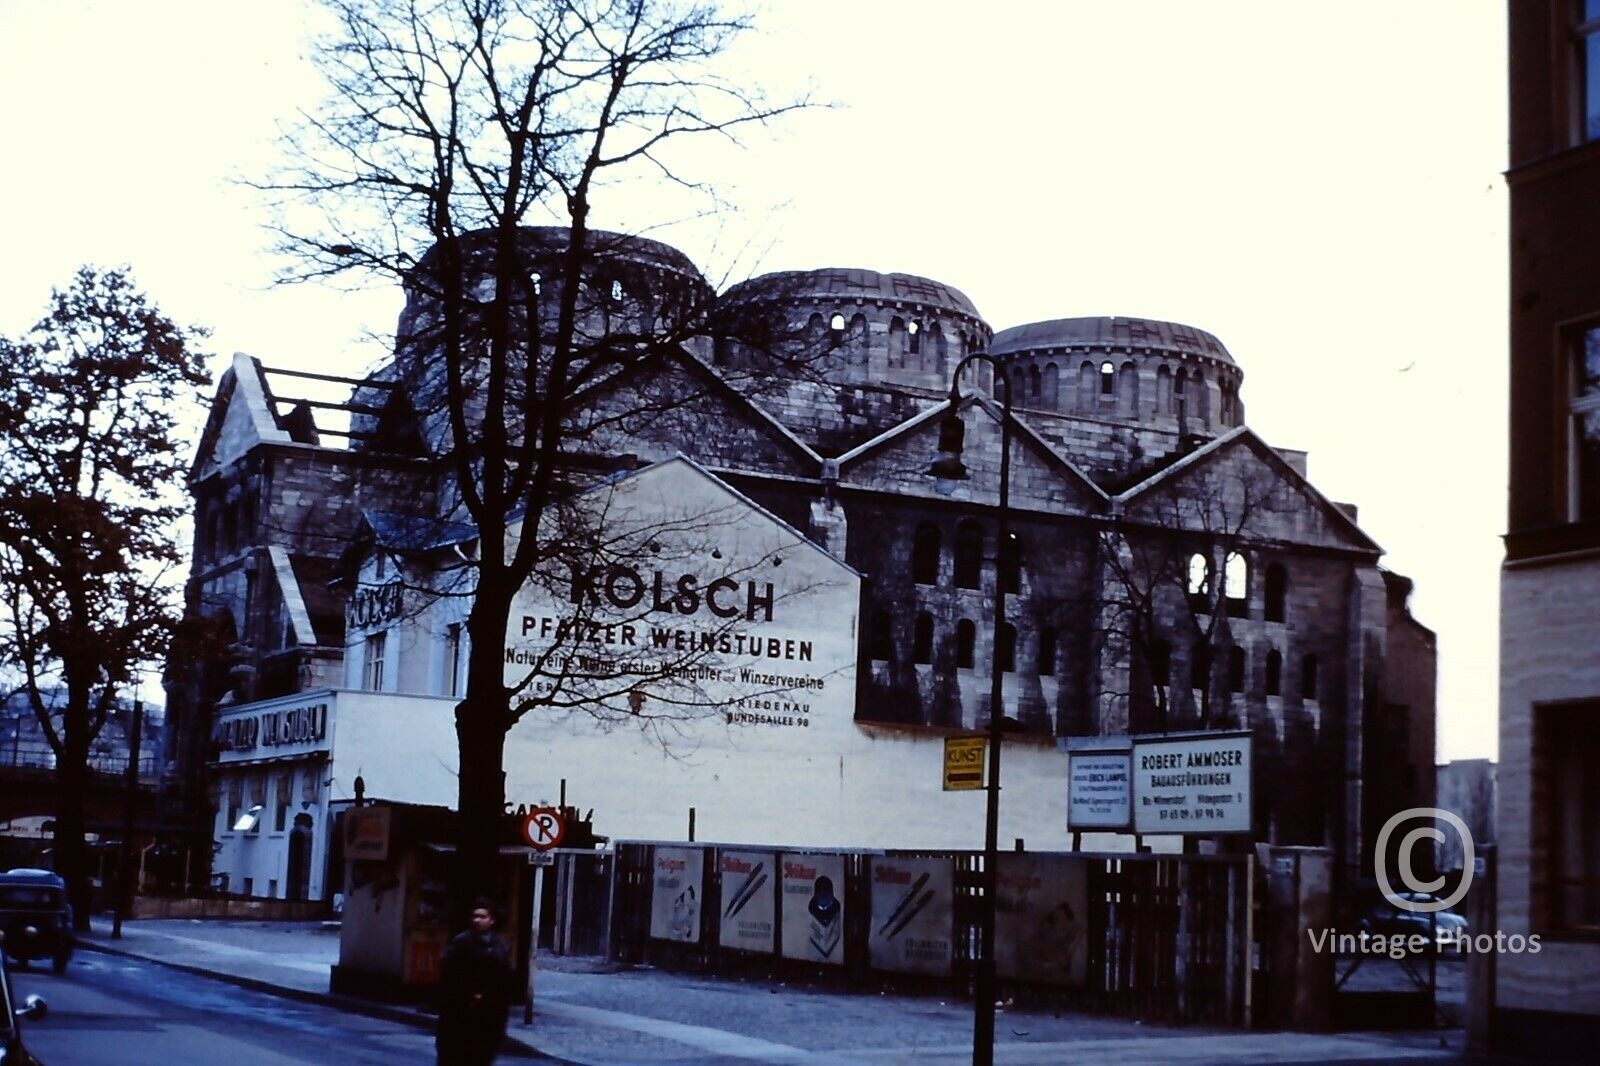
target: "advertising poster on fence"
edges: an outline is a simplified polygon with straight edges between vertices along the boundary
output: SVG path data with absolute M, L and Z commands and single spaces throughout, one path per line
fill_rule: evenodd
M 872 968 L 886 971 L 943 976 L 951 972 L 953 949 L 953 860 L 949 859 L 872 857 L 869 861 L 871 913 L 869 951 Z
M 781 856 L 782 924 L 782 955 L 787 958 L 837 965 L 844 962 L 844 856 L 836 854 L 808 854 L 786 853 Z
M 1087 860 L 1070 856 L 1003 853 L 998 856 L 996 910 L 996 969 L 1000 977 L 1067 986 L 1081 986 L 1087 981 Z
M 722 907 L 719 942 L 723 947 L 770 954 L 774 949 L 778 869 L 776 853 L 768 852 L 722 851 L 719 858 Z
M 699 849 L 659 847 L 654 849 L 650 936 L 654 938 L 682 942 L 698 942 L 700 934 L 700 901 L 703 895 L 702 872 L 702 854 Z

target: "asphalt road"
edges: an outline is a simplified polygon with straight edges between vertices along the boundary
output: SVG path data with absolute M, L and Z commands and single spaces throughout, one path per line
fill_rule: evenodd
M 126 958 L 83 952 L 75 955 L 67 972 L 59 977 L 36 965 L 27 972 L 13 967 L 13 984 L 19 997 L 35 992 L 47 1000 L 50 1010 L 45 1020 L 23 1023 L 27 1048 L 47 1066 L 171 1066 L 190 1063 L 235 1066 L 281 1066 L 330 1063 L 393 1066 L 434 1063 L 433 1035 L 421 1029 L 258 993 Z

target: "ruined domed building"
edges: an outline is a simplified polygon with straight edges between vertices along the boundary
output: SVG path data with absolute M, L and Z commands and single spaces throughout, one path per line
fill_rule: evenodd
M 573 468 L 641 474 L 677 462 L 685 485 L 714 481 L 771 525 L 810 541 L 859 589 L 852 609 L 808 624 L 850 641 L 849 692 L 834 687 L 779 747 L 732 754 L 641 763 L 630 792 L 607 776 L 624 762 L 625 728 L 581 741 L 552 733 L 507 749 L 507 799 L 548 797 L 559 775 L 608 836 L 681 838 L 684 804 L 697 806 L 706 838 L 890 847 L 977 847 L 980 804 L 938 789 L 941 738 L 986 726 L 992 662 L 1002 660 L 1008 737 L 1001 840 L 1064 848 L 1067 737 L 1235 728 L 1255 736 L 1255 840 L 1330 847 L 1349 874 L 1368 864 L 1374 831 L 1392 811 L 1433 802 L 1434 637 L 1407 612 L 1410 582 L 1379 567 L 1381 548 L 1306 479 L 1306 455 L 1269 446 L 1245 422 L 1243 371 L 1219 339 L 1191 326 L 1137 318 L 1069 317 L 994 331 L 960 289 L 915 275 L 840 268 L 766 274 L 716 293 L 687 258 L 659 242 L 603 234 L 572 302 L 593 394 L 565 449 Z M 439 453 L 452 386 L 442 378 L 439 286 L 453 283 L 483 301 L 513 284 L 529 325 L 562 311 L 564 230 L 529 229 L 511 271 L 473 245 L 424 257 L 408 293 L 393 364 L 347 385 L 348 437 L 329 435 L 327 407 L 286 399 L 295 378 L 241 355 L 223 377 L 192 477 L 198 518 L 190 607 L 230 640 L 188 689 L 186 766 L 205 794 L 234 892 L 320 897 L 328 821 L 363 774 L 369 794 L 426 803 L 454 803 L 447 774 L 429 785 L 424 749 L 449 763 L 463 652 L 460 613 L 410 611 L 384 583 L 385 567 L 440 569 L 473 542 Z M 963 423 L 966 479 L 950 483 L 928 475 L 950 415 Z M 286 835 L 305 834 L 295 853 L 230 828 L 254 804 Z M 1009 540 L 997 528 L 1001 431 L 1010 409 Z M 262 707 L 299 732 L 274 748 L 247 741 Z M 608 375 L 605 359 L 649 337 L 660 356 Z M 1005 623 L 994 627 L 996 582 L 1005 585 Z M 469 408 L 480 399 L 469 372 L 457 387 Z M 974 359 L 951 394 L 957 364 Z

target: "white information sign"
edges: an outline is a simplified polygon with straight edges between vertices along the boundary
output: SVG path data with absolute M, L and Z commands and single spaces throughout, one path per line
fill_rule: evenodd
M 1133 737 L 1134 832 L 1142 834 L 1181 834 L 1204 835 L 1251 832 L 1252 737 L 1246 733 L 1204 734 L 1148 740 Z
M 1131 786 L 1132 758 L 1130 752 L 1082 751 L 1069 751 L 1068 830 L 1126 830 L 1131 820 Z

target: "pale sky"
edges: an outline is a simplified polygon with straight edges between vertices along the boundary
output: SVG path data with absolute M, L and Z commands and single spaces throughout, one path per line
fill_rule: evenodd
M 772 0 L 735 58 L 774 97 L 809 88 L 834 104 L 749 137 L 745 152 L 704 157 L 732 208 L 716 218 L 659 228 L 664 210 L 646 187 L 598 205 L 599 224 L 649 233 L 682 249 L 718 284 L 769 270 L 840 266 L 923 274 L 963 289 L 995 329 L 1059 316 L 1130 315 L 1178 321 L 1215 333 L 1243 368 L 1247 422 L 1272 445 L 1309 451 L 1311 481 L 1332 499 L 1359 505 L 1361 526 L 1387 550 L 1384 565 L 1416 579 L 1413 611 L 1439 638 L 1439 758 L 1495 754 L 1498 540 L 1505 523 L 1507 353 L 1504 10 L 1499 0 L 1345 2 L 907 2 Z M 0 87 L 6 148 L 0 196 L 10 209 L 0 260 L 0 333 L 22 332 L 80 264 L 124 265 L 172 318 L 213 328 L 214 371 L 236 350 L 281 367 L 357 373 L 384 354 L 365 334 L 393 330 L 398 293 L 273 286 L 262 200 L 230 179 L 263 173 L 275 157 L 276 125 L 316 99 L 319 86 L 303 57 L 307 6 L 299 0 L 0 0 Z

